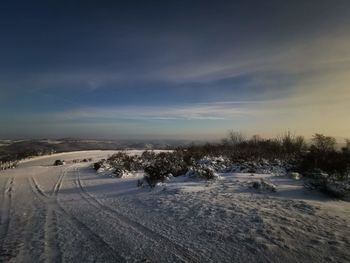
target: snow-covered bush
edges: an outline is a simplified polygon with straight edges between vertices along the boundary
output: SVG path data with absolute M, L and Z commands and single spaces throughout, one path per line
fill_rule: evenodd
M 103 159 L 98 162 L 94 163 L 94 169 L 97 171 L 105 173 L 107 172 L 110 176 L 116 177 L 120 178 L 130 174 L 132 172 L 134 172 L 142 169 L 142 162 L 139 156 L 131 155 L 129 155 L 124 152 L 119 152 L 115 154 L 114 154 L 107 159 Z
M 0 162 L 0 170 L 12 169 L 18 166 L 19 161 L 7 161 L 3 162 Z
M 119 152 L 115 154 L 114 154 L 107 159 L 107 162 L 112 166 L 116 168 L 121 168 L 128 171 L 134 171 L 141 170 L 142 168 L 142 163 L 141 158 L 135 155 L 129 155 L 124 152 Z
M 128 171 L 119 167 L 116 167 L 113 172 L 112 174 L 114 177 L 121 178 L 129 173 L 128 172 Z
M 147 150 L 143 152 L 141 156 L 141 158 L 144 164 L 151 163 L 153 162 L 157 154 L 156 153 L 152 151 L 147 151 Z
M 208 180 L 209 180 L 213 179 L 217 177 L 217 175 L 212 167 L 207 166 L 203 165 L 195 165 L 188 170 L 187 175 Z
M 144 170 L 146 174 L 144 177 L 145 181 L 149 184 L 150 187 L 154 187 L 158 182 L 162 182 L 171 174 L 167 172 L 169 171 L 165 169 L 158 163 L 159 164 L 156 164 L 150 165 L 144 168 Z
M 211 169 L 216 172 L 225 172 L 229 166 L 230 167 L 232 164 L 232 163 L 229 159 L 222 156 L 212 157 L 208 156 L 204 156 L 204 157 L 194 164 L 195 165 L 199 165 L 203 167 L 207 167 L 210 169 Z
M 247 161 L 241 160 L 234 162 L 232 162 L 232 164 L 227 166 L 223 171 L 224 172 L 229 172 L 250 173 L 267 174 L 284 175 L 288 174 L 288 172 L 292 170 L 293 166 L 293 165 L 287 162 L 278 160 L 273 160 L 271 161 L 263 159 L 259 161 Z
M 177 176 L 183 175 L 187 172 L 188 168 L 186 164 L 183 159 L 183 156 L 177 152 L 163 152 L 153 156 L 153 160 L 149 160 L 149 162 L 144 166 L 144 170 L 146 174 L 145 177 L 146 182 L 152 187 L 153 187 L 157 184 L 155 183 L 164 181 L 167 177 L 171 175 L 176 177 Z
M 103 165 L 105 161 L 105 159 L 103 159 L 93 164 L 93 166 L 96 171 L 100 169 Z

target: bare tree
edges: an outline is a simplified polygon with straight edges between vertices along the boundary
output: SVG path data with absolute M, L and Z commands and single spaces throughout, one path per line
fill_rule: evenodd
M 350 139 L 345 139 L 345 145 L 346 143 L 345 147 L 349 150 L 350 150 Z
M 240 131 L 236 131 L 230 130 L 228 134 L 228 137 L 231 144 L 236 145 L 241 143 L 245 141 L 246 139 L 245 135 L 241 132 Z
M 324 153 L 332 151 L 336 150 L 335 149 L 336 141 L 334 137 L 326 136 L 325 135 L 316 133 L 312 138 L 313 146 L 318 152 Z
M 262 141 L 262 139 L 260 135 L 256 134 L 251 137 L 251 143 L 252 141 L 255 145 L 256 144 Z
M 345 139 L 345 145 L 346 146 L 342 147 L 342 151 L 345 153 L 350 153 L 350 139 Z

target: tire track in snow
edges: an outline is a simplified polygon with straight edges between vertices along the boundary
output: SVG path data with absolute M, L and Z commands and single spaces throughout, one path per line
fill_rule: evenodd
M 52 210 L 52 213 L 55 213 L 54 217 L 50 215 L 47 215 L 46 218 L 45 226 L 49 226 L 44 230 L 50 231 L 52 232 L 45 235 L 45 250 L 48 254 L 48 262 L 60 262 L 62 257 L 59 245 L 54 237 L 58 237 L 56 218 L 57 218 L 56 213 L 61 214 L 65 220 L 67 220 L 70 225 L 87 238 L 91 242 L 93 247 L 97 248 L 98 252 L 103 254 L 109 259 L 114 262 L 124 262 L 125 260 L 107 243 L 99 236 L 95 233 L 85 224 L 76 217 L 70 214 L 62 207 L 57 198 L 63 179 L 67 172 L 64 172 L 59 179 L 55 185 L 52 194 L 55 196 L 47 196 L 40 188 L 32 176 L 32 181 L 31 188 L 32 192 L 45 204 Z M 54 227 L 48 227 L 54 225 Z
M 4 245 L 6 237 L 7 237 L 9 228 L 10 220 L 10 216 L 12 199 L 14 182 L 14 176 L 13 176 L 8 179 L 3 195 L 3 201 L 1 209 L 2 210 L 1 215 L 0 236 L 0 261 L 4 260 L 4 262 L 6 258 L 11 257 L 11 253 L 7 252 L 7 251 Z
M 62 174 L 61 175 L 58 180 L 54 186 L 53 190 L 52 191 L 51 196 L 55 195 L 56 196 L 57 196 L 62 184 L 63 178 L 64 178 L 66 174 L 66 170 L 63 170 Z
M 79 189 L 81 194 L 84 199 L 92 205 L 99 209 L 103 212 L 108 214 L 109 216 L 116 217 L 121 223 L 130 227 L 135 231 L 145 236 L 150 239 L 154 242 L 160 244 L 161 246 L 165 246 L 166 250 L 175 255 L 176 257 L 185 262 L 201 262 L 201 261 L 196 254 L 190 250 L 176 243 L 164 236 L 141 224 L 137 222 L 132 220 L 126 216 L 108 206 L 107 206 L 102 203 L 96 198 L 87 192 L 87 190 L 83 187 L 81 182 L 79 169 L 77 167 L 76 172 L 77 172 L 76 179 L 76 184 Z
M 31 184 L 32 182 L 31 186 L 33 187 L 34 185 L 34 187 L 39 194 L 43 197 L 45 198 L 49 198 L 40 187 L 36 181 L 33 175 L 31 178 Z
M 61 254 L 59 250 L 59 246 L 56 241 L 51 238 L 57 236 L 56 232 L 52 232 L 56 230 L 56 222 L 53 221 L 52 216 L 53 212 L 50 203 L 51 202 L 50 198 L 41 188 L 33 176 L 29 179 L 29 183 L 31 190 L 35 195 L 41 202 L 44 207 L 45 208 L 41 207 L 41 210 L 37 209 L 35 213 L 42 213 L 42 216 L 39 218 L 43 221 L 41 225 L 41 229 L 43 232 L 43 255 L 45 256 L 45 260 L 49 262 L 61 262 Z M 29 237 L 29 243 L 31 238 Z
M 45 210 L 44 236 L 44 252 L 47 258 L 47 262 L 55 262 L 59 263 L 62 262 L 62 255 L 58 241 L 57 224 L 57 217 L 55 212 L 51 205 L 52 201 L 48 195 L 46 195 L 34 178 L 34 176 L 31 177 L 32 183 L 32 189 L 36 188 L 35 189 L 42 198 L 40 198 L 45 204 L 48 207 Z M 63 179 L 61 178 L 65 175 L 61 175 L 54 188 L 55 190 L 58 183 Z
M 58 240 L 57 223 L 57 217 L 55 212 L 53 209 L 49 208 L 50 209 L 46 212 L 45 225 L 45 254 L 47 257 L 47 261 L 50 262 L 55 262 L 59 263 L 62 262 L 62 255 L 59 244 L 57 241 Z

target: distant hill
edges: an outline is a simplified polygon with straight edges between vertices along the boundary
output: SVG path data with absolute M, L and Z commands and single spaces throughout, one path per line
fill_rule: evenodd
M 135 141 L 136 140 L 131 141 L 123 140 L 125 141 L 97 140 L 86 140 L 67 138 L 62 139 L 57 139 L 53 140 L 49 139 L 33 140 L 18 140 L 14 141 L 8 140 L 0 140 L 0 161 L 10 161 L 17 160 L 34 156 L 38 156 L 55 153 L 64 152 L 84 150 L 113 150 L 136 149 L 171 149 L 179 145 L 187 143 L 186 141 L 141 141 L 143 140 Z

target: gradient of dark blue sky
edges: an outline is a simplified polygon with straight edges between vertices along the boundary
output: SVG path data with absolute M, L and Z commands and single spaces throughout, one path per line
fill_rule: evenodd
M 204 137 L 212 138 L 224 134 L 227 129 L 241 129 L 270 134 L 284 126 L 280 121 L 288 112 L 283 106 L 289 106 L 295 121 L 299 118 L 291 108 L 297 107 L 300 93 L 306 83 L 311 83 L 307 94 L 312 97 L 320 77 L 329 74 L 332 80 L 342 72 L 348 72 L 348 52 L 343 48 L 348 37 L 350 18 L 350 2 L 341 0 L 329 1 L 127 1 L 0 1 L 0 105 L 0 137 L 61 137 L 65 136 L 107 138 L 150 137 L 167 137 L 196 138 L 200 129 Z M 259 114 L 262 110 L 266 111 L 264 123 L 258 124 Z M 326 94 L 331 87 L 326 85 L 319 94 Z M 320 109 L 314 108 L 309 112 L 311 117 Z M 346 94 L 347 89 L 342 86 L 338 89 Z M 309 129 L 295 128 L 307 133 Z M 348 129 L 337 134 L 342 137 Z M 276 116 L 275 112 L 282 111 L 282 115 Z M 292 122 L 286 129 L 295 127 Z

